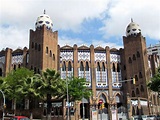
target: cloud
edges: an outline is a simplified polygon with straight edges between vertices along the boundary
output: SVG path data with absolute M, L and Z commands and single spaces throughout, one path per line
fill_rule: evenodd
M 107 14 L 108 18 L 103 20 L 104 25 L 100 30 L 104 33 L 104 37 L 107 38 L 111 36 L 120 36 L 125 35 L 125 29 L 127 25 L 128 24 L 130 23 L 130 19 L 133 18 L 134 22 L 138 23 L 140 25 L 142 32 L 143 35 L 145 36 L 149 36 L 155 39 L 160 39 L 160 33 L 159 35 L 160 29 L 160 6 L 159 8 L 160 1 L 158 0 L 147 1 L 145 0 L 124 0 L 116 1 L 118 0 L 113 0 L 113 2 L 111 4 Z
M 118 40 L 120 41 L 122 37 L 125 33 L 126 26 L 130 23 L 130 19 L 133 18 L 134 21 L 139 24 L 142 30 L 142 34 L 150 38 L 151 39 L 160 40 L 160 13 L 159 0 L 145 1 L 147 0 L 100 0 L 41 0 L 1 0 L 0 13 L 0 48 L 10 47 L 14 49 L 20 46 L 21 47 L 28 46 L 29 40 L 28 38 L 29 34 L 29 29 L 34 29 L 36 20 L 39 15 L 43 14 L 43 10 L 46 9 L 46 13 L 50 16 L 53 22 L 53 29 L 62 31 L 62 33 L 59 37 L 59 43 L 61 46 L 67 43 L 73 45 L 73 43 L 79 44 L 86 44 L 90 46 L 90 44 L 97 45 L 97 40 L 101 44 L 113 46 L 117 47 L 123 45 L 117 41 L 109 40 L 113 37 L 119 38 Z M 99 29 L 99 32 L 95 31 L 89 32 L 91 29 L 85 29 L 89 33 L 91 33 L 98 36 L 100 38 L 92 38 L 89 43 L 85 38 L 81 38 L 80 35 L 74 38 L 68 35 L 67 36 L 63 35 L 63 31 L 70 31 L 82 34 L 83 27 L 86 27 L 82 25 L 87 19 L 87 23 L 91 26 L 95 25 L 88 23 L 94 19 L 98 19 L 102 26 L 97 28 L 92 28 L 95 29 Z M 98 35 L 102 35 L 101 37 Z

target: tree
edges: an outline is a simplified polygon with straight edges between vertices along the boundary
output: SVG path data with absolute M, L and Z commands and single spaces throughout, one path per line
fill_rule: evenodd
M 24 79 L 28 77 L 32 77 L 34 74 L 34 72 L 29 70 L 30 69 L 24 68 L 19 68 L 19 69 L 11 71 L 4 79 L 3 89 L 5 94 L 8 99 L 13 100 L 15 105 L 16 105 L 17 100 L 18 101 L 21 102 L 21 101 L 24 97 L 23 90 L 22 90 L 24 87 Z M 14 110 L 16 109 L 15 107 Z
M 89 98 L 92 94 L 91 90 L 90 90 L 85 86 L 86 82 L 86 80 L 87 79 L 83 78 L 74 77 L 68 80 L 68 90 L 70 101 L 77 101 L 82 100 L 83 96 L 85 98 Z
M 151 79 L 151 81 L 146 85 L 153 91 L 158 92 L 158 88 L 160 85 L 160 67 L 159 67 L 156 72 L 156 73 Z
M 47 115 L 50 116 L 51 112 L 51 99 L 59 99 L 63 97 L 65 89 L 65 81 L 61 79 L 60 78 L 60 74 L 54 70 L 48 69 L 45 70 L 47 71 L 42 72 L 42 87 L 41 85 L 40 89 L 43 95 L 45 95 L 47 100 Z

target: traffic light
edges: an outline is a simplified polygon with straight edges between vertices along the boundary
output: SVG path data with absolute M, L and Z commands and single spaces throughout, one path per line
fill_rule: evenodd
M 103 102 L 101 106 L 103 110 L 105 107 Z
M 135 84 L 135 78 L 131 79 L 133 80 L 133 84 Z
M 102 110 L 102 104 L 100 104 L 99 109 Z

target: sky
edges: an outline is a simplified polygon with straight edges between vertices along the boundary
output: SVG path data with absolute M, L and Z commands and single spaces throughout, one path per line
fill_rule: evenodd
M 131 17 L 140 27 L 143 35 L 146 39 L 146 43 L 147 47 L 159 43 L 160 39 L 160 0 L 0 0 L 0 50 L 7 48 L 11 48 L 14 50 L 18 48 L 23 48 L 29 46 L 29 33 L 30 29 L 35 30 L 35 23 L 37 19 L 45 10 L 47 15 L 49 15 L 52 20 L 53 24 L 53 31 L 58 31 L 58 42 L 60 46 L 68 45 L 72 46 L 76 43 L 78 46 L 85 45 L 89 47 L 91 44 L 95 46 L 101 46 L 103 47 L 108 46 L 111 48 L 123 48 L 123 36 L 126 36 L 126 29 L 127 25 L 131 22 Z

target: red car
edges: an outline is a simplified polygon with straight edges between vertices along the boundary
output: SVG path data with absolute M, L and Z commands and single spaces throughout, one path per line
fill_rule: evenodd
M 29 118 L 24 116 L 14 116 L 9 120 L 29 120 Z

